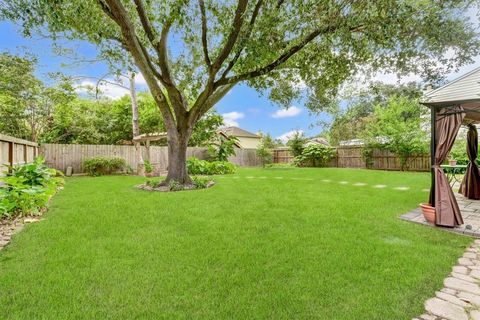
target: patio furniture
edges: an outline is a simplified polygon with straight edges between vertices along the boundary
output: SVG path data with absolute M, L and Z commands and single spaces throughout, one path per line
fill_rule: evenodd
M 441 165 L 441 167 L 445 173 L 447 177 L 449 183 L 451 187 L 453 187 L 455 183 L 461 183 L 462 180 L 458 177 L 456 176 L 458 175 L 462 175 L 466 172 L 467 166 L 468 165 L 454 165 L 456 166 L 448 165 Z

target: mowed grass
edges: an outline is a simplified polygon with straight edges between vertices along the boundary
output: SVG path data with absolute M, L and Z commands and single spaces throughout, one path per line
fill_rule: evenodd
M 49 211 L 41 222 L 26 226 L 0 254 L 0 318 L 6 319 L 408 319 L 422 313 L 424 301 L 442 287 L 442 282 L 471 239 L 436 229 L 401 221 L 398 216 L 414 208 L 428 198 L 429 175 L 425 173 L 404 173 L 330 168 L 326 169 L 241 169 L 238 174 L 217 178 L 217 185 L 210 189 L 172 193 L 154 193 L 134 189 L 144 179 L 140 177 L 116 176 L 92 178 L 85 177 L 68 179 L 64 190 L 54 198 Z M 386 187 L 373 188 L 380 183 Z

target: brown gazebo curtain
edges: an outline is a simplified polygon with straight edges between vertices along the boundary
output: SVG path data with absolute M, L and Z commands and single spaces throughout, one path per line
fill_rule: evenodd
M 455 139 L 464 117 L 463 108 L 459 106 L 448 108 L 443 108 L 437 112 L 435 120 L 435 157 L 433 167 L 433 172 L 435 179 L 435 202 L 433 205 L 436 210 L 436 225 L 453 227 L 464 223 L 454 195 L 447 178 L 443 170 L 440 166 L 445 160 L 454 143 Z
M 477 166 L 476 161 L 478 154 L 478 135 L 476 127 L 470 123 L 467 138 L 467 154 L 470 162 L 467 167 L 466 173 L 462 181 L 459 192 L 469 199 L 480 199 L 480 172 Z

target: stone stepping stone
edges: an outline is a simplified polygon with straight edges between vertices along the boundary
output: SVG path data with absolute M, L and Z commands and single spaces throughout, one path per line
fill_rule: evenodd
M 393 189 L 401 191 L 405 191 L 410 189 L 410 187 L 407 187 L 404 186 L 400 187 L 396 187 Z
M 460 291 L 462 291 L 474 294 L 480 296 L 480 289 L 477 284 L 456 278 L 452 277 L 449 277 L 444 280 L 444 285 L 448 288 Z
M 344 185 L 348 184 L 348 181 L 341 181 L 338 183 Z
M 360 183 L 355 183 L 354 186 L 366 186 L 366 183 L 358 182 Z
M 327 183 L 332 181 L 328 179 L 323 179 L 320 181 L 324 182 L 328 182 Z
M 378 184 L 376 185 L 374 185 L 373 188 L 379 188 L 380 189 L 388 187 L 386 186 L 388 185 Z
M 425 302 L 425 309 L 432 314 L 449 320 L 469 320 L 467 314 L 463 308 L 450 302 L 437 298 L 431 298 Z

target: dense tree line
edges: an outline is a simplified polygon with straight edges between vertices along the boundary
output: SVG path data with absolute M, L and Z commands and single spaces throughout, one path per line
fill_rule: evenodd
M 374 112 L 376 107 L 383 108 L 387 108 L 389 100 L 393 97 L 403 97 L 415 101 L 418 105 L 418 99 L 422 96 L 422 91 L 419 84 L 414 82 L 403 84 L 394 85 L 377 82 L 371 84 L 367 87 L 359 92 L 352 94 L 345 100 L 346 106 L 334 115 L 333 121 L 327 131 L 331 145 L 337 145 L 341 141 L 354 139 L 363 137 L 368 124 L 375 121 L 375 117 Z M 422 108 L 419 104 L 417 108 Z M 428 109 L 424 108 L 425 112 Z
M 130 143 L 133 137 L 131 100 L 127 95 L 115 101 L 105 98 L 81 97 L 76 93 L 74 84 L 67 77 L 56 75 L 53 79 L 55 84 L 48 86 L 35 76 L 36 59 L 32 57 L 20 57 L 5 53 L 0 53 L 0 111 L 0 132 L 9 135 L 42 143 L 114 144 Z M 165 131 L 164 123 L 157 106 L 151 94 L 144 92 L 138 95 L 139 115 L 139 124 L 141 133 L 152 133 Z M 223 120 L 221 116 L 214 112 L 209 112 L 198 122 L 190 140 L 190 145 L 207 145 L 214 137 Z

